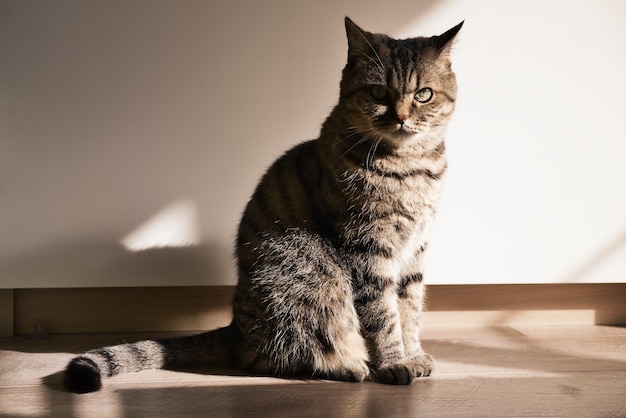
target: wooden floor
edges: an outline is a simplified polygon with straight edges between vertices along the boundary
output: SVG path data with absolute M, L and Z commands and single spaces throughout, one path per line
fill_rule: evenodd
M 245 376 L 228 370 L 149 371 L 114 378 L 107 381 L 102 391 L 84 396 L 63 392 L 60 372 L 74 353 L 97 346 L 153 336 L 136 334 L 58 335 L 45 339 L 14 338 L 0 340 L 0 417 L 177 417 L 181 416 L 242 417 L 264 416 L 273 417 L 486 417 L 626 417 L 626 328 L 597 326 L 512 327 L 445 329 L 425 329 L 424 345 L 436 358 L 436 371 L 432 377 L 421 379 L 407 387 L 395 387 L 372 383 L 355 384 L 317 380 L 291 380 Z

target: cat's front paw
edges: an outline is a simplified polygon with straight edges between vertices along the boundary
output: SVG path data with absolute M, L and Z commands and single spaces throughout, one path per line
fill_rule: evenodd
M 423 353 L 418 356 L 394 364 L 381 366 L 377 371 L 378 380 L 382 383 L 388 384 L 403 385 L 411 384 L 415 378 L 429 376 L 433 368 L 433 359 L 428 353 Z
M 367 379 L 370 373 L 370 369 L 365 365 L 359 365 L 352 367 L 345 367 L 335 370 L 331 372 L 325 373 L 325 377 L 330 379 L 339 381 L 356 382 L 361 382 Z

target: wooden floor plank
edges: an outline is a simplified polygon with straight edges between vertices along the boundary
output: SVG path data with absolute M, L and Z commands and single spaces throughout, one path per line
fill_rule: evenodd
M 626 390 L 622 383 L 626 380 L 626 372 L 606 372 L 584 373 L 566 372 L 548 376 L 487 376 L 467 378 L 428 378 L 417 381 L 409 387 L 394 387 L 371 383 L 312 382 L 273 384 L 258 382 L 253 378 L 238 378 L 244 381 L 233 384 L 225 381 L 210 385 L 190 381 L 168 382 L 146 382 L 140 386 L 134 383 L 121 383 L 109 385 L 96 394 L 78 395 L 52 391 L 41 386 L 0 388 L 1 412 L 4 416 L 76 416 L 80 417 L 97 416 L 167 417 L 176 416 L 248 417 L 255 416 L 289 417 L 300 416 L 339 417 L 383 416 L 414 417 L 420 416 L 439 417 L 624 417 Z
M 218 369 L 178 371 L 155 370 L 115 377 L 106 381 L 103 391 L 85 395 L 70 394 L 63 391 L 61 371 L 74 353 L 96 346 L 151 337 L 155 333 L 131 334 L 60 335 L 43 340 L 20 338 L 0 340 L 0 416 L 71 417 L 160 417 L 183 416 L 244 417 L 264 416 L 345 417 L 379 416 L 400 417 L 626 417 L 626 330 L 621 328 L 585 326 L 546 329 L 528 327 L 517 329 L 507 327 L 424 329 L 424 345 L 436 358 L 436 370 L 432 377 L 419 379 L 409 387 L 394 387 L 368 382 L 357 384 L 316 380 L 281 379 L 249 376 L 233 370 Z

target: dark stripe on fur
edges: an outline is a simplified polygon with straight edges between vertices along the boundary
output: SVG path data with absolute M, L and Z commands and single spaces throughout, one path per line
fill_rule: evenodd
M 350 250 L 362 253 L 366 253 L 370 255 L 378 256 L 389 259 L 393 257 L 394 254 L 392 249 L 384 246 L 372 239 L 368 239 L 367 241 L 361 240 L 349 246 Z
M 390 178 L 394 178 L 398 180 L 403 180 L 411 177 L 415 177 L 419 176 L 426 177 L 432 180 L 438 180 L 442 177 L 446 170 L 445 168 L 439 172 L 434 172 L 430 170 L 426 169 L 418 169 L 403 173 L 385 171 L 377 167 L 367 166 L 369 167 L 365 167 L 370 171 L 383 177 Z
M 366 274 L 355 272 L 352 275 L 353 287 L 355 291 L 355 305 L 362 305 L 379 300 L 386 289 L 394 285 L 394 280 L 391 278 L 377 276 L 365 273 Z
M 104 348 L 98 349 L 92 351 L 92 353 L 96 354 L 102 357 L 106 360 L 107 366 L 108 366 L 106 371 L 100 371 L 105 372 L 107 377 L 111 377 L 117 374 L 119 370 L 119 366 L 116 361 L 114 354 L 110 352 L 108 347 Z
M 415 273 L 402 277 L 398 286 L 398 295 L 401 297 L 407 297 L 406 288 L 410 285 L 414 283 L 419 283 L 423 281 L 423 273 Z

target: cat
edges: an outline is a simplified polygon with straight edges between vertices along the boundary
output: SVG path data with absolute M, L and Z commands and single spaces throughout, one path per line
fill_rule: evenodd
M 348 59 L 341 76 L 339 101 L 321 127 L 320 138 L 297 145 L 275 161 L 261 179 L 245 209 L 238 228 L 236 247 L 238 281 L 233 302 L 233 320 L 227 327 L 188 337 L 145 341 L 95 349 L 74 357 L 64 371 L 67 389 L 82 394 L 101 389 L 103 378 L 146 369 L 201 365 L 235 366 L 261 376 L 307 376 L 358 382 L 368 379 L 388 384 L 409 384 L 417 377 L 430 375 L 434 359 L 422 349 L 419 336 L 421 314 L 425 297 L 422 263 L 429 230 L 436 212 L 446 168 L 444 133 L 456 103 L 457 85 L 450 61 L 451 44 L 464 22 L 438 36 L 397 40 L 385 35 L 366 32 L 346 16 L 345 24 L 348 41 Z

